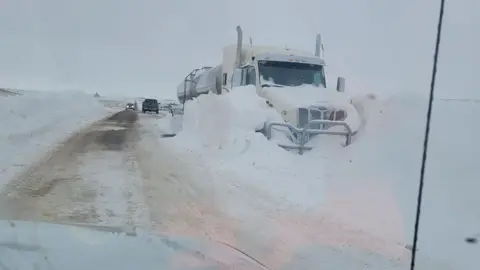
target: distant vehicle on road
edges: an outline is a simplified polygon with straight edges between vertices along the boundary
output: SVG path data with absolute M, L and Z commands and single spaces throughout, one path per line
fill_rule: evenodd
M 154 112 L 157 114 L 159 114 L 159 108 L 158 101 L 155 99 L 145 99 L 142 104 L 142 112 L 145 113 L 149 111 L 150 112 Z
M 135 110 L 135 105 L 132 103 L 127 103 L 125 110 Z

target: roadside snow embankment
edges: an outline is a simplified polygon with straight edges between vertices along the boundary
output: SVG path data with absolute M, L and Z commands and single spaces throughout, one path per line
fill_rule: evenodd
M 325 207 L 326 213 L 334 212 L 336 220 L 342 223 L 356 224 L 365 230 L 374 232 L 385 239 L 397 239 L 402 242 L 410 242 L 413 237 L 413 228 L 417 198 L 428 98 L 410 94 L 403 94 L 368 103 L 365 107 L 369 112 L 366 116 L 366 127 L 351 146 L 333 151 L 319 147 L 306 154 L 304 158 L 321 160 L 326 169 L 325 188 L 327 196 Z M 453 269 L 478 269 L 475 254 L 479 254 L 479 247 L 466 244 L 464 238 L 477 233 L 480 226 L 480 212 L 476 206 L 480 204 L 480 200 L 477 194 L 480 186 L 477 180 L 480 171 L 475 163 L 480 152 L 480 148 L 476 142 L 476 135 L 480 130 L 476 118 L 480 113 L 480 104 L 475 102 L 463 102 L 434 100 L 432 122 L 429 144 L 419 241 L 419 249 L 421 253 L 437 261 L 442 261 L 451 265 Z
M 338 253 L 338 261 L 351 260 L 344 249 L 335 250 L 341 245 L 398 259 L 398 266 L 408 263 L 408 251 L 405 247 L 411 240 L 427 100 L 421 96 L 400 96 L 375 99 L 370 96 L 354 99 L 363 125 L 351 146 L 341 147 L 328 136 L 318 136 L 313 143 L 317 147 L 302 156 L 289 153 L 253 131 L 266 120 L 280 118 L 251 88 L 245 87 L 221 96 L 209 95 L 202 96 L 186 104 L 182 131 L 176 137 L 161 139 L 175 152 L 182 153 L 191 171 L 207 168 L 214 173 L 213 179 L 197 179 L 205 185 L 215 186 L 217 199 L 228 213 L 242 220 L 244 228 L 254 224 L 262 224 L 262 229 L 251 233 L 266 243 L 276 238 L 286 250 L 277 254 L 272 261 L 309 246 L 329 246 L 328 252 L 312 253 L 312 261 L 332 251 Z M 426 269 L 444 269 L 437 262 L 443 262 L 459 268 L 471 269 L 473 256 L 468 257 L 455 253 L 447 242 L 457 242 L 456 249 L 465 251 L 465 255 L 472 253 L 475 247 L 467 251 L 460 233 L 474 235 L 473 227 L 479 226 L 478 213 L 469 201 L 478 201 L 471 193 L 479 189 L 474 180 L 479 171 L 471 163 L 480 150 L 473 142 L 477 129 L 474 118 L 480 108 L 477 104 L 462 105 L 437 101 L 431 137 L 431 151 L 428 174 L 436 179 L 427 187 L 423 226 L 427 227 L 420 232 L 419 263 Z M 382 265 L 375 259 L 364 257 L 359 259 L 375 266 Z M 459 130 L 466 130 L 461 141 L 454 139 Z M 440 227 L 454 235 L 449 237 L 440 232 Z M 439 194 L 450 197 L 448 206 Z M 456 225 L 446 220 L 462 221 Z M 447 210 L 451 215 L 440 216 Z
M 321 198 L 322 184 L 319 171 L 315 173 L 304 174 L 305 166 L 296 156 L 289 153 L 280 148 L 273 142 L 268 141 L 263 134 L 254 131 L 261 129 L 267 120 L 281 120 L 280 115 L 266 104 L 265 100 L 257 95 L 255 87 L 237 87 L 228 94 L 220 95 L 204 95 L 186 103 L 184 112 L 182 129 L 175 138 L 164 139 L 172 142 L 171 146 L 182 150 L 187 153 L 194 159 L 202 160 L 215 169 L 215 173 L 221 178 L 227 177 L 233 181 L 241 179 L 242 185 L 253 185 L 256 189 L 261 186 L 261 192 L 275 197 L 280 201 L 290 205 L 305 207 L 316 205 Z M 306 181 L 306 185 L 298 186 L 298 178 Z M 316 168 L 321 165 L 317 164 Z
M 69 135 L 94 121 L 106 116 L 108 113 L 102 105 L 92 97 L 84 93 L 78 92 L 32 92 L 24 95 L 4 97 L 0 98 L 0 123 L 3 127 L 0 131 L 0 169 L 1 175 L 0 188 L 26 166 L 34 162 L 43 156 Z

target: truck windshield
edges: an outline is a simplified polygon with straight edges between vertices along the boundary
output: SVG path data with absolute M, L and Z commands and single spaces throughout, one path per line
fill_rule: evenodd
M 261 84 L 272 84 L 286 86 L 299 86 L 303 84 L 307 84 L 326 87 L 323 66 L 319 65 L 305 63 L 273 61 L 259 61 L 258 65 Z

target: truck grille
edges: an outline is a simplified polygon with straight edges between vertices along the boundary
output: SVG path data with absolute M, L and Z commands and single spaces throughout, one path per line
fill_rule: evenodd
M 346 119 L 346 115 L 345 111 L 341 110 L 330 109 L 325 107 L 313 107 L 309 108 L 299 108 L 299 120 L 298 118 L 299 127 L 302 128 L 311 120 L 324 120 L 339 121 L 343 121 Z M 331 126 L 323 124 L 314 124 L 309 128 L 316 129 L 327 129 Z

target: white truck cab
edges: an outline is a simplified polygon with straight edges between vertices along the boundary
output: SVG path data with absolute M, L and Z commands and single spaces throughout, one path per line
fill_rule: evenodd
M 346 117 L 346 111 L 331 107 L 325 97 L 334 95 L 341 96 L 345 89 L 345 79 L 341 77 L 337 80 L 337 89 L 327 89 L 327 82 L 324 69 L 325 63 L 321 56 L 322 49 L 321 36 L 317 34 L 315 53 L 304 52 L 287 48 L 281 48 L 262 46 L 243 46 L 243 34 L 241 28 L 237 26 L 237 44 L 225 47 L 223 57 L 223 85 L 227 90 L 240 86 L 251 85 L 255 86 L 258 95 L 266 99 L 267 103 L 278 111 L 286 122 L 300 128 L 304 127 L 312 120 L 344 121 Z M 316 124 L 311 126 L 324 129 L 325 125 Z
M 345 95 L 345 78 L 338 77 L 336 89 L 328 88 L 325 73 L 325 63 L 323 59 L 323 46 L 321 42 L 321 36 L 317 35 L 315 53 L 309 53 L 291 49 L 265 46 L 244 46 L 242 29 L 237 25 L 237 44 L 226 46 L 223 50 L 223 57 L 222 64 L 215 67 L 205 67 L 192 71 L 177 88 L 177 95 L 180 102 L 184 104 L 186 100 L 211 92 L 218 94 L 231 91 L 236 87 L 250 85 L 254 86 L 258 95 L 266 100 L 267 104 L 277 110 L 285 122 L 267 122 L 262 132 L 271 140 L 273 127 L 282 129 L 290 142 L 294 142 L 293 146 L 279 145 L 285 148 L 296 149 L 309 149 L 305 145 L 310 138 L 318 134 L 326 134 L 347 136 L 347 146 L 354 131 L 348 124 L 346 119 L 358 113 L 349 102 L 344 101 L 349 98 Z M 331 130 L 331 126 L 344 126 L 344 131 Z M 343 98 L 344 102 L 336 102 Z

